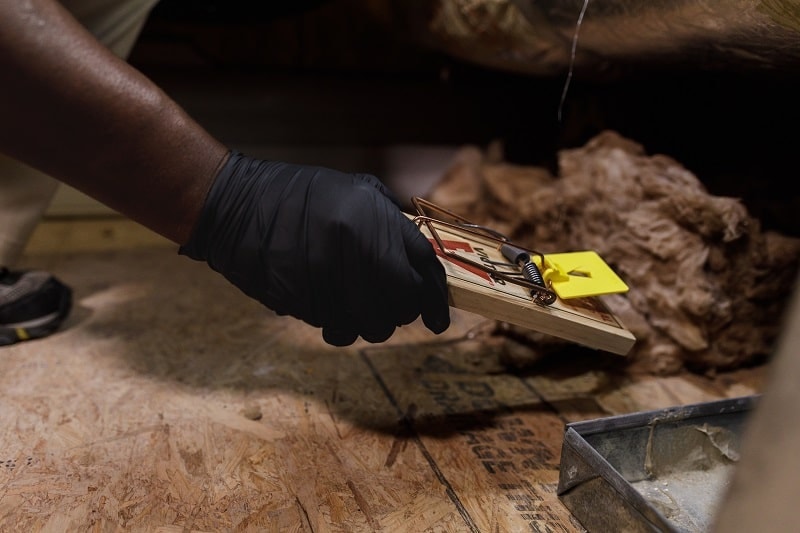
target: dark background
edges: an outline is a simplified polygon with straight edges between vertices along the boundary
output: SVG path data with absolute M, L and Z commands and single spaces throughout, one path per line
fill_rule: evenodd
M 643 145 L 648 152 L 670 155 L 697 175 L 713 194 L 740 197 L 766 228 L 800 236 L 800 223 L 794 214 L 800 206 L 796 193 L 795 134 L 800 116 L 797 99 L 800 78 L 795 71 L 714 71 L 645 65 L 635 67 L 625 78 L 610 80 L 586 79 L 576 70 L 559 118 L 559 107 L 566 76 L 543 77 L 499 71 L 454 59 L 374 20 L 357 0 L 301 0 L 281 3 L 269 2 L 163 0 L 153 12 L 129 61 L 157 81 L 207 127 L 227 144 L 267 144 L 329 146 L 385 146 L 401 144 L 449 146 L 503 141 L 508 161 L 555 167 L 558 149 L 580 146 L 603 129 L 612 129 Z M 375 171 L 380 169 L 342 168 L 346 170 Z

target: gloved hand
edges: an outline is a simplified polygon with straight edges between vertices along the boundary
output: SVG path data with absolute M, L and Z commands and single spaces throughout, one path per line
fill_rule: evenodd
M 245 293 L 281 315 L 290 315 L 322 329 L 324 341 L 337 346 L 351 345 L 359 336 L 370 342 L 383 342 L 392 335 L 396 327 L 411 323 L 421 315 L 426 326 L 435 333 L 442 333 L 450 324 L 445 272 L 430 243 L 400 209 L 385 186 L 373 175 L 347 174 L 330 169 L 254 159 L 233 151 L 215 180 L 189 241 L 178 252 L 197 260 L 203 260 Z

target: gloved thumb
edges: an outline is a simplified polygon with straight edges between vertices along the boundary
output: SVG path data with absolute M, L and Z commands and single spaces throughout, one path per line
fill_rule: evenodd
M 424 324 L 428 329 L 437 334 L 446 330 L 450 324 L 447 281 L 444 268 L 436 256 L 432 244 L 425 237 L 416 225 L 408 219 L 403 218 L 400 222 L 407 255 L 410 264 L 420 276 L 423 281 L 421 305 L 421 313 Z

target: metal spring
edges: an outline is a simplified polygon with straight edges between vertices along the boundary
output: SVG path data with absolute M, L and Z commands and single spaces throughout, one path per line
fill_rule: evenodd
M 556 297 L 555 293 L 548 289 L 538 267 L 532 262 L 532 261 L 528 261 L 521 266 L 523 275 L 529 282 L 542 288 L 542 290 L 531 289 L 531 295 L 537 303 L 544 305 L 551 305 L 556 301 Z
M 545 282 L 536 264 L 531 261 L 528 261 L 521 267 L 523 276 L 532 283 L 542 287 L 546 288 Z
M 500 246 L 501 252 L 505 258 L 520 267 L 523 277 L 534 287 L 530 289 L 530 293 L 536 303 L 544 305 L 551 305 L 556 301 L 557 295 L 547 287 L 546 283 L 539 269 L 531 259 L 530 254 L 525 250 L 506 242 Z M 541 256 L 543 264 L 545 256 Z

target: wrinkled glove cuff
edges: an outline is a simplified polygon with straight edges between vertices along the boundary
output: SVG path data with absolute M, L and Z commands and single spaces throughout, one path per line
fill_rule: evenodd
M 183 255 L 199 261 L 204 261 L 208 260 L 209 243 L 217 217 L 216 210 L 218 203 L 215 199 L 222 195 L 221 189 L 226 188 L 229 177 L 234 173 L 234 169 L 242 157 L 241 153 L 231 150 L 228 154 L 226 162 L 219 171 L 212 184 L 188 241 L 180 246 L 178 250 L 179 255 Z

